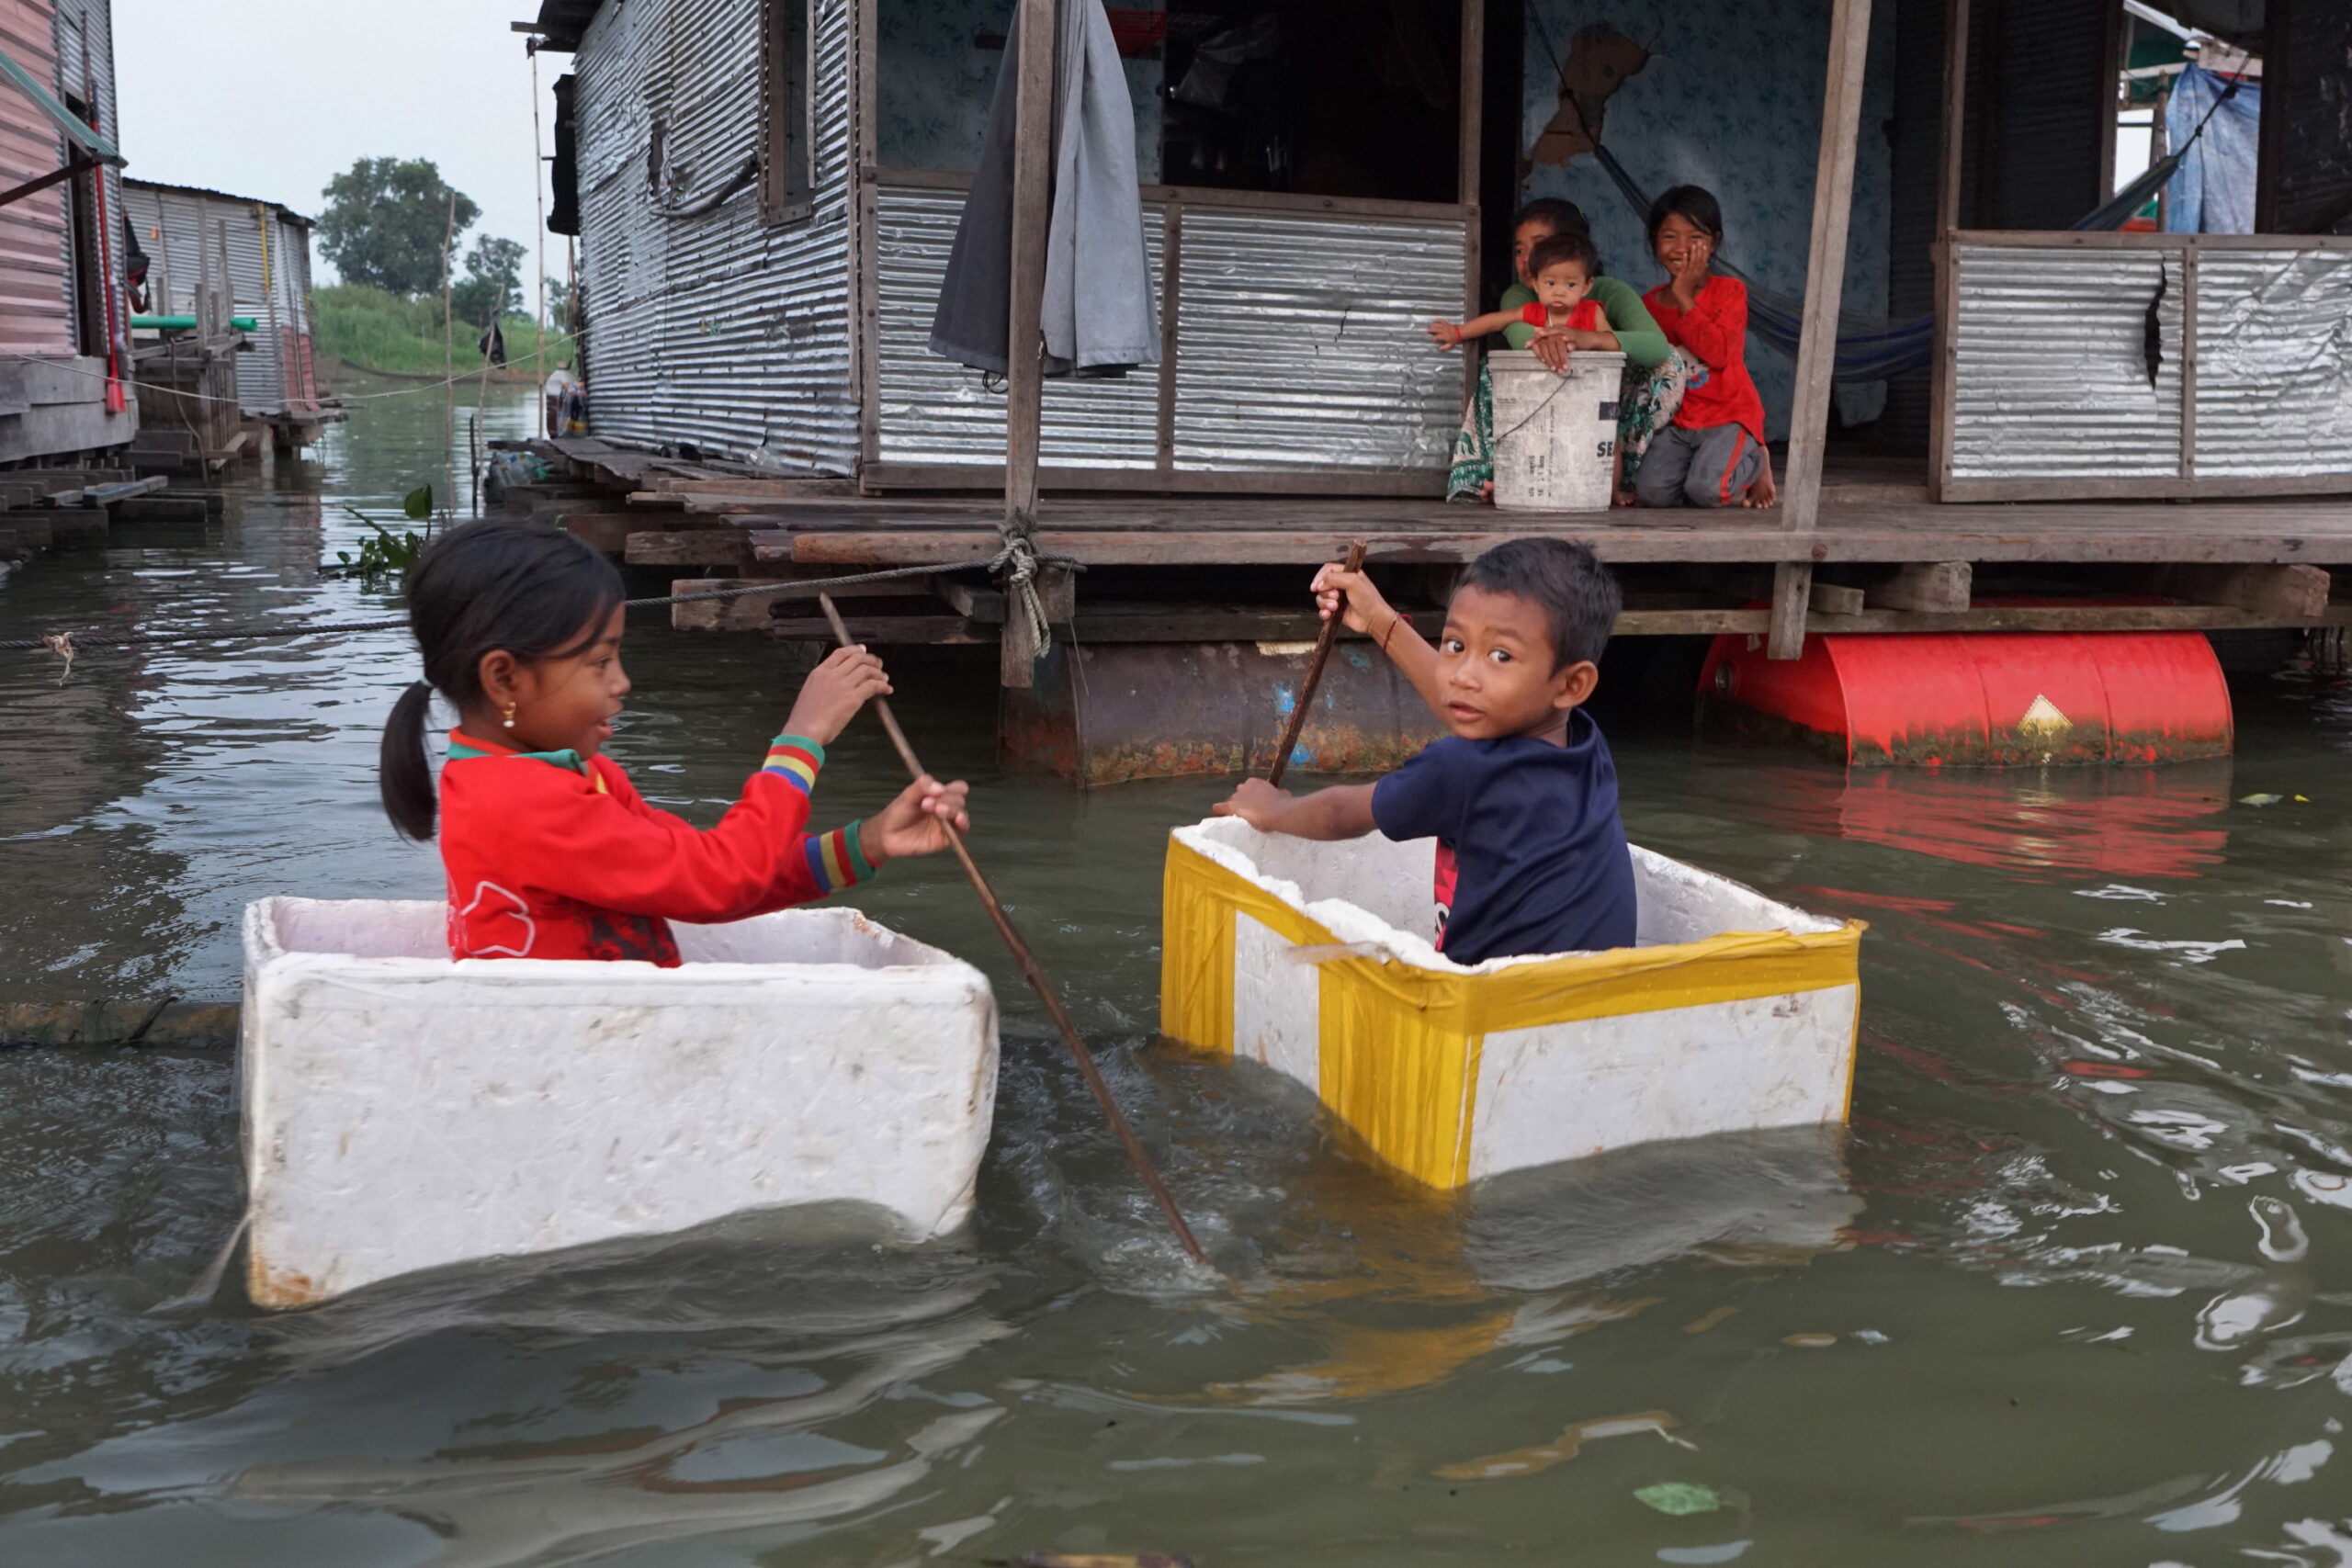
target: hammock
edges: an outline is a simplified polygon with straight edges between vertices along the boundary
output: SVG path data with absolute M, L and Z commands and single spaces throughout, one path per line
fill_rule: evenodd
M 1897 322 L 1840 310 L 1833 380 L 1849 384 L 1879 381 L 1928 365 L 1932 357 L 1935 322 L 1932 316 Z M 1804 298 L 1767 288 L 1720 254 L 1713 262 L 1716 269 L 1747 286 L 1750 332 L 1770 347 L 1793 360 L 1797 355 L 1804 311 Z M 2112 231 L 2120 229 L 2173 176 L 2194 141 L 2162 159 L 2104 204 L 2071 226 L 2075 231 Z M 1636 215 L 1645 222 L 1651 202 L 1606 146 L 1595 146 L 1594 155 Z

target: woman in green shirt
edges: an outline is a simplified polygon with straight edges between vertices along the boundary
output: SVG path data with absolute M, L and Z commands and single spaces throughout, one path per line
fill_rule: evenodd
M 1607 328 L 1590 333 L 1516 323 L 1504 330 L 1510 348 L 1530 350 L 1552 370 L 1563 369 L 1575 350 L 1623 351 L 1626 357 L 1624 387 L 1620 404 L 1619 449 L 1623 457 L 1617 500 L 1628 505 L 1634 475 L 1653 432 L 1670 423 L 1688 379 L 1687 363 L 1671 346 L 1633 287 L 1604 276 L 1593 281 L 1589 297 L 1599 303 Z M 1482 366 L 1476 394 L 1454 446 L 1447 500 L 1478 502 L 1491 499 L 1493 432 L 1491 381 Z M 1588 231 L 1587 219 L 1572 201 L 1541 197 L 1523 206 L 1514 218 L 1514 267 L 1518 278 L 1500 299 L 1498 309 L 1511 310 L 1536 299 L 1524 268 L 1533 246 L 1557 231 Z

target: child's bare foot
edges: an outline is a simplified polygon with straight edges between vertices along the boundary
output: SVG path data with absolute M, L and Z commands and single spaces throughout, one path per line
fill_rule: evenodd
M 1635 507 L 1641 504 L 1636 492 L 1630 490 L 1621 489 L 1614 491 L 1612 497 L 1612 505 L 1619 507 Z
M 1480 489 L 1479 497 L 1481 503 L 1492 504 L 1494 497 L 1494 482 L 1490 480 L 1483 483 Z

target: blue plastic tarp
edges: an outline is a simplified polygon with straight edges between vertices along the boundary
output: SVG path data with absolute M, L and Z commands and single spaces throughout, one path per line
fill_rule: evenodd
M 2260 84 L 2248 80 L 2233 84 L 2197 64 L 2186 66 L 2172 88 L 2166 109 L 2166 140 L 2169 146 L 2185 148 L 2180 165 L 2170 185 L 2164 226 L 2168 232 L 2253 233 L 2261 94 Z

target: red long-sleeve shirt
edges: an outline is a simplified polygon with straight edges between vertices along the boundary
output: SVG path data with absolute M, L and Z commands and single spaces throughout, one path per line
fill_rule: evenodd
M 1764 412 L 1760 398 L 1744 362 L 1748 302 L 1745 285 L 1736 278 L 1712 275 L 1699 293 L 1690 310 L 1684 312 L 1675 303 L 1668 285 L 1659 285 L 1643 298 L 1668 341 L 1698 361 L 1702 369 L 1690 378 L 1674 423 L 1696 430 L 1736 423 L 1760 444 L 1764 441 Z
M 582 760 L 575 751 L 526 752 L 453 733 L 440 781 L 441 847 L 448 888 L 448 941 L 453 958 L 637 959 L 669 967 L 681 962 L 668 921 L 718 924 L 802 904 L 872 876 L 859 844 L 859 823 L 817 836 L 804 831 L 823 748 L 801 738 L 783 735 L 718 826 L 706 831 L 643 802 L 619 766 L 603 756 Z
M 1583 331 L 1600 331 L 1604 325 L 1598 301 L 1587 298 L 1571 309 L 1566 321 L 1556 324 L 1572 329 Z M 1523 305 L 1520 313 L 1521 323 L 1541 328 L 1552 325 L 1549 308 L 1540 301 Z

